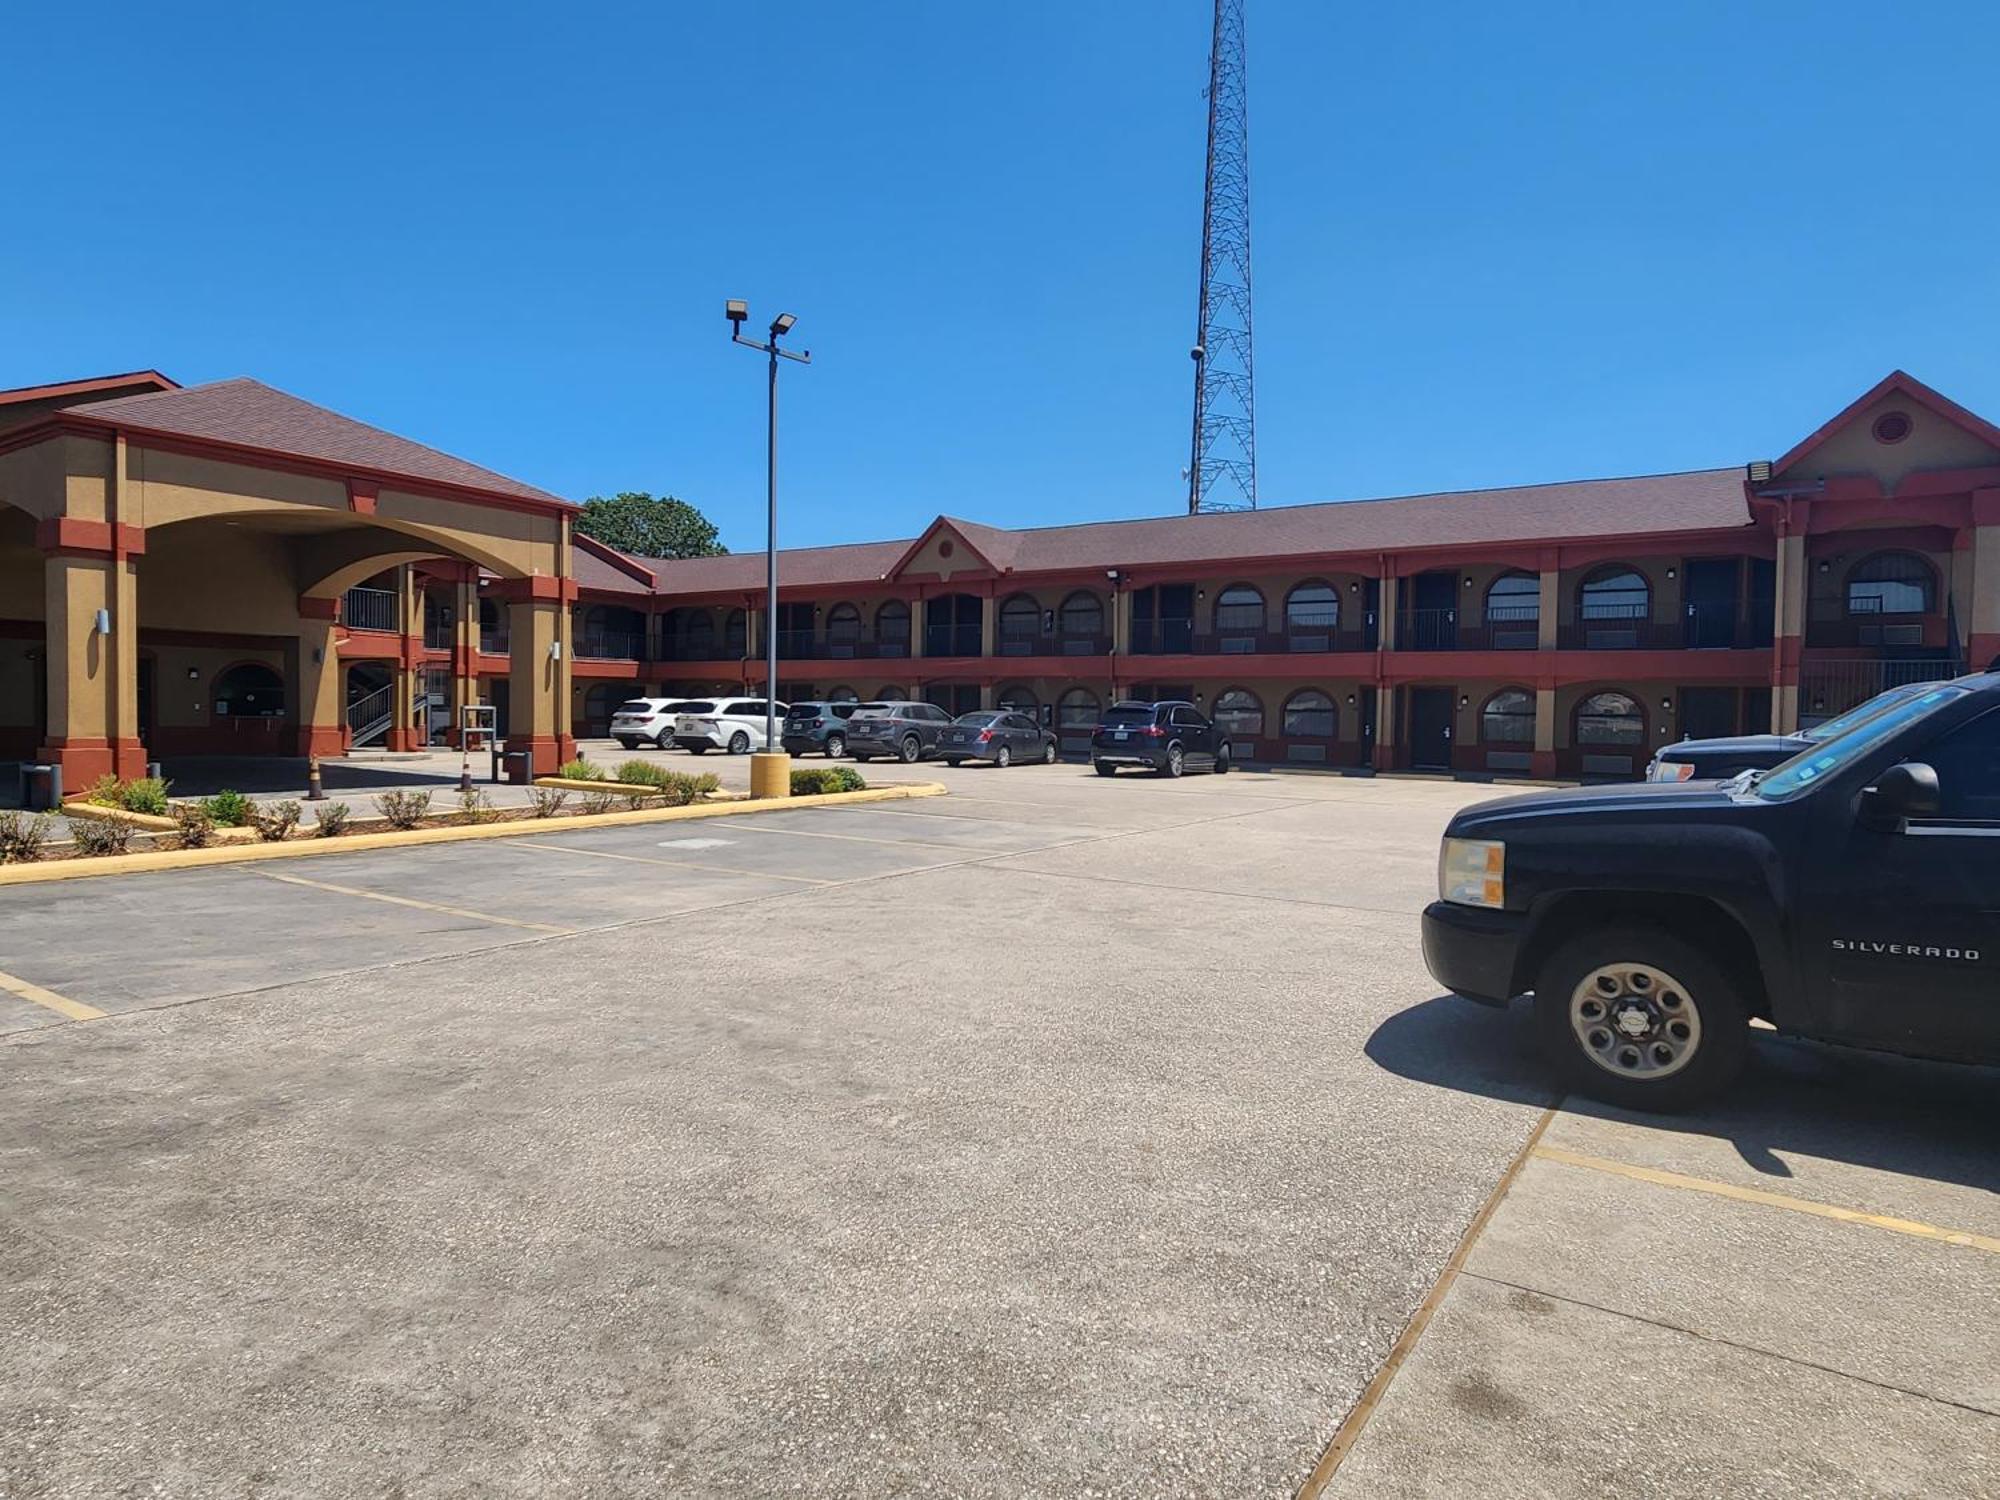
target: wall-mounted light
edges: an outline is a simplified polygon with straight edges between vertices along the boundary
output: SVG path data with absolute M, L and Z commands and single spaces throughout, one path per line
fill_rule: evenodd
M 189 667 L 186 674 L 189 681 L 198 681 L 200 677 L 200 669 L 193 667 Z
M 1470 576 L 1466 576 L 1463 581 L 1463 587 L 1469 590 L 1474 586 L 1474 581 Z
M 1830 571 L 1830 563 L 1823 559 L 1818 562 L 1818 571 L 1823 574 Z
M 1671 712 L 1673 707 L 1673 700 L 1669 697 L 1663 697 L 1661 700 L 1661 709 Z
M 315 665 L 323 664 L 324 659 L 323 650 L 318 647 L 314 647 L 312 651 L 312 660 Z
M 1361 589 L 1361 583 L 1358 580 L 1350 582 L 1350 592 L 1359 593 Z
M 1665 571 L 1665 579 L 1672 580 L 1676 578 L 1676 569 L 1670 566 Z
M 1346 702 L 1350 707 L 1356 704 L 1356 695 L 1349 692 L 1346 696 Z
M 557 661 L 561 659 L 562 653 L 562 643 L 558 640 L 550 641 L 548 656 L 551 661 Z
M 1469 695 L 1461 695 L 1459 702 L 1460 708 L 1469 707 Z
M 94 624 L 96 634 L 108 636 L 111 632 L 111 614 L 107 608 L 99 608 L 95 613 Z
M 1122 575 L 1119 569 L 1106 569 L 1105 575 L 1108 580 L 1115 584 L 1121 579 Z
M 1198 600 L 1205 598 L 1205 591 L 1201 589 L 1197 589 L 1196 596 Z

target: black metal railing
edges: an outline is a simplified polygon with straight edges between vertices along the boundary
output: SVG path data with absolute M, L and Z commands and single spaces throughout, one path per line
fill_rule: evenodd
M 482 653 L 493 654 L 507 654 L 510 649 L 510 629 L 508 624 L 503 623 L 495 625 L 481 625 L 479 641 L 479 649 Z
M 1193 620 L 1184 618 L 1161 617 L 1152 619 L 1134 619 L 1132 626 L 1132 650 L 1133 654 L 1162 655 L 1190 654 L 1193 649 Z
M 925 652 L 928 657 L 977 657 L 983 654 L 982 628 L 978 623 L 927 627 L 925 635 Z
M 1401 611 L 1398 617 L 1395 640 L 1396 649 L 1416 651 L 1446 651 L 1459 649 L 1459 611 L 1455 608 L 1418 608 Z
M 1827 659 L 1806 662 L 1801 669 L 1799 714 L 1802 726 L 1809 726 L 1839 714 L 1894 686 L 1949 679 L 1966 671 L 1965 662 L 1946 652 L 1934 655 L 1873 658 Z
M 1033 632 L 1011 631 L 1002 629 L 996 644 L 996 655 L 1007 657 L 1072 656 L 1095 656 L 1108 654 L 1112 648 L 1112 639 L 1109 635 L 1068 632 Z
M 343 597 L 342 620 L 349 629 L 391 632 L 399 632 L 398 597 L 396 591 L 361 587 L 347 589 Z
M 646 638 L 643 631 L 624 631 L 599 629 L 578 633 L 574 647 L 575 655 L 581 659 L 604 660 L 644 660 L 646 651 Z

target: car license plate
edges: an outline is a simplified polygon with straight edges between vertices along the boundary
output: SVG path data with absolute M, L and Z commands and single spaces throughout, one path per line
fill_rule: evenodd
M 1113 731 L 1113 739 L 1123 741 L 1129 739 L 1129 732 L 1121 729 Z

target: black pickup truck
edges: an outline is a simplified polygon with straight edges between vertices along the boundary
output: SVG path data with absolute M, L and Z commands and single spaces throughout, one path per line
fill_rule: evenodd
M 1767 734 L 1675 742 L 1662 746 L 1653 757 L 1644 779 L 1653 782 L 1678 782 L 1729 777 L 1746 770 L 1773 768 L 1814 744 L 1835 738 L 1866 718 L 1933 685 L 1927 682 L 1891 687 L 1832 719 L 1790 735 Z
M 1572 1087 L 1625 1106 L 1664 1110 L 1685 1107 L 1728 1082 L 1744 1060 L 1752 1017 L 1793 1035 L 1957 1062 L 2000 1062 L 2000 672 L 1931 685 L 1771 769 L 1720 782 L 1604 787 L 1526 795 L 1469 807 L 1448 824 L 1440 857 L 1440 897 L 1423 914 L 1425 960 L 1438 982 L 1464 997 L 1498 1005 L 1530 991 L 1542 1043 Z

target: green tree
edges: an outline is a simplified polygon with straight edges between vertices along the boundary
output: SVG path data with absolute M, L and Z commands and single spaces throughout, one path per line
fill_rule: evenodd
M 646 492 L 622 492 L 610 497 L 595 496 L 586 500 L 575 524 L 578 531 L 628 553 L 645 557 L 670 559 L 725 555 L 729 550 L 718 541 L 718 528 L 693 505 L 669 495 L 656 497 Z

